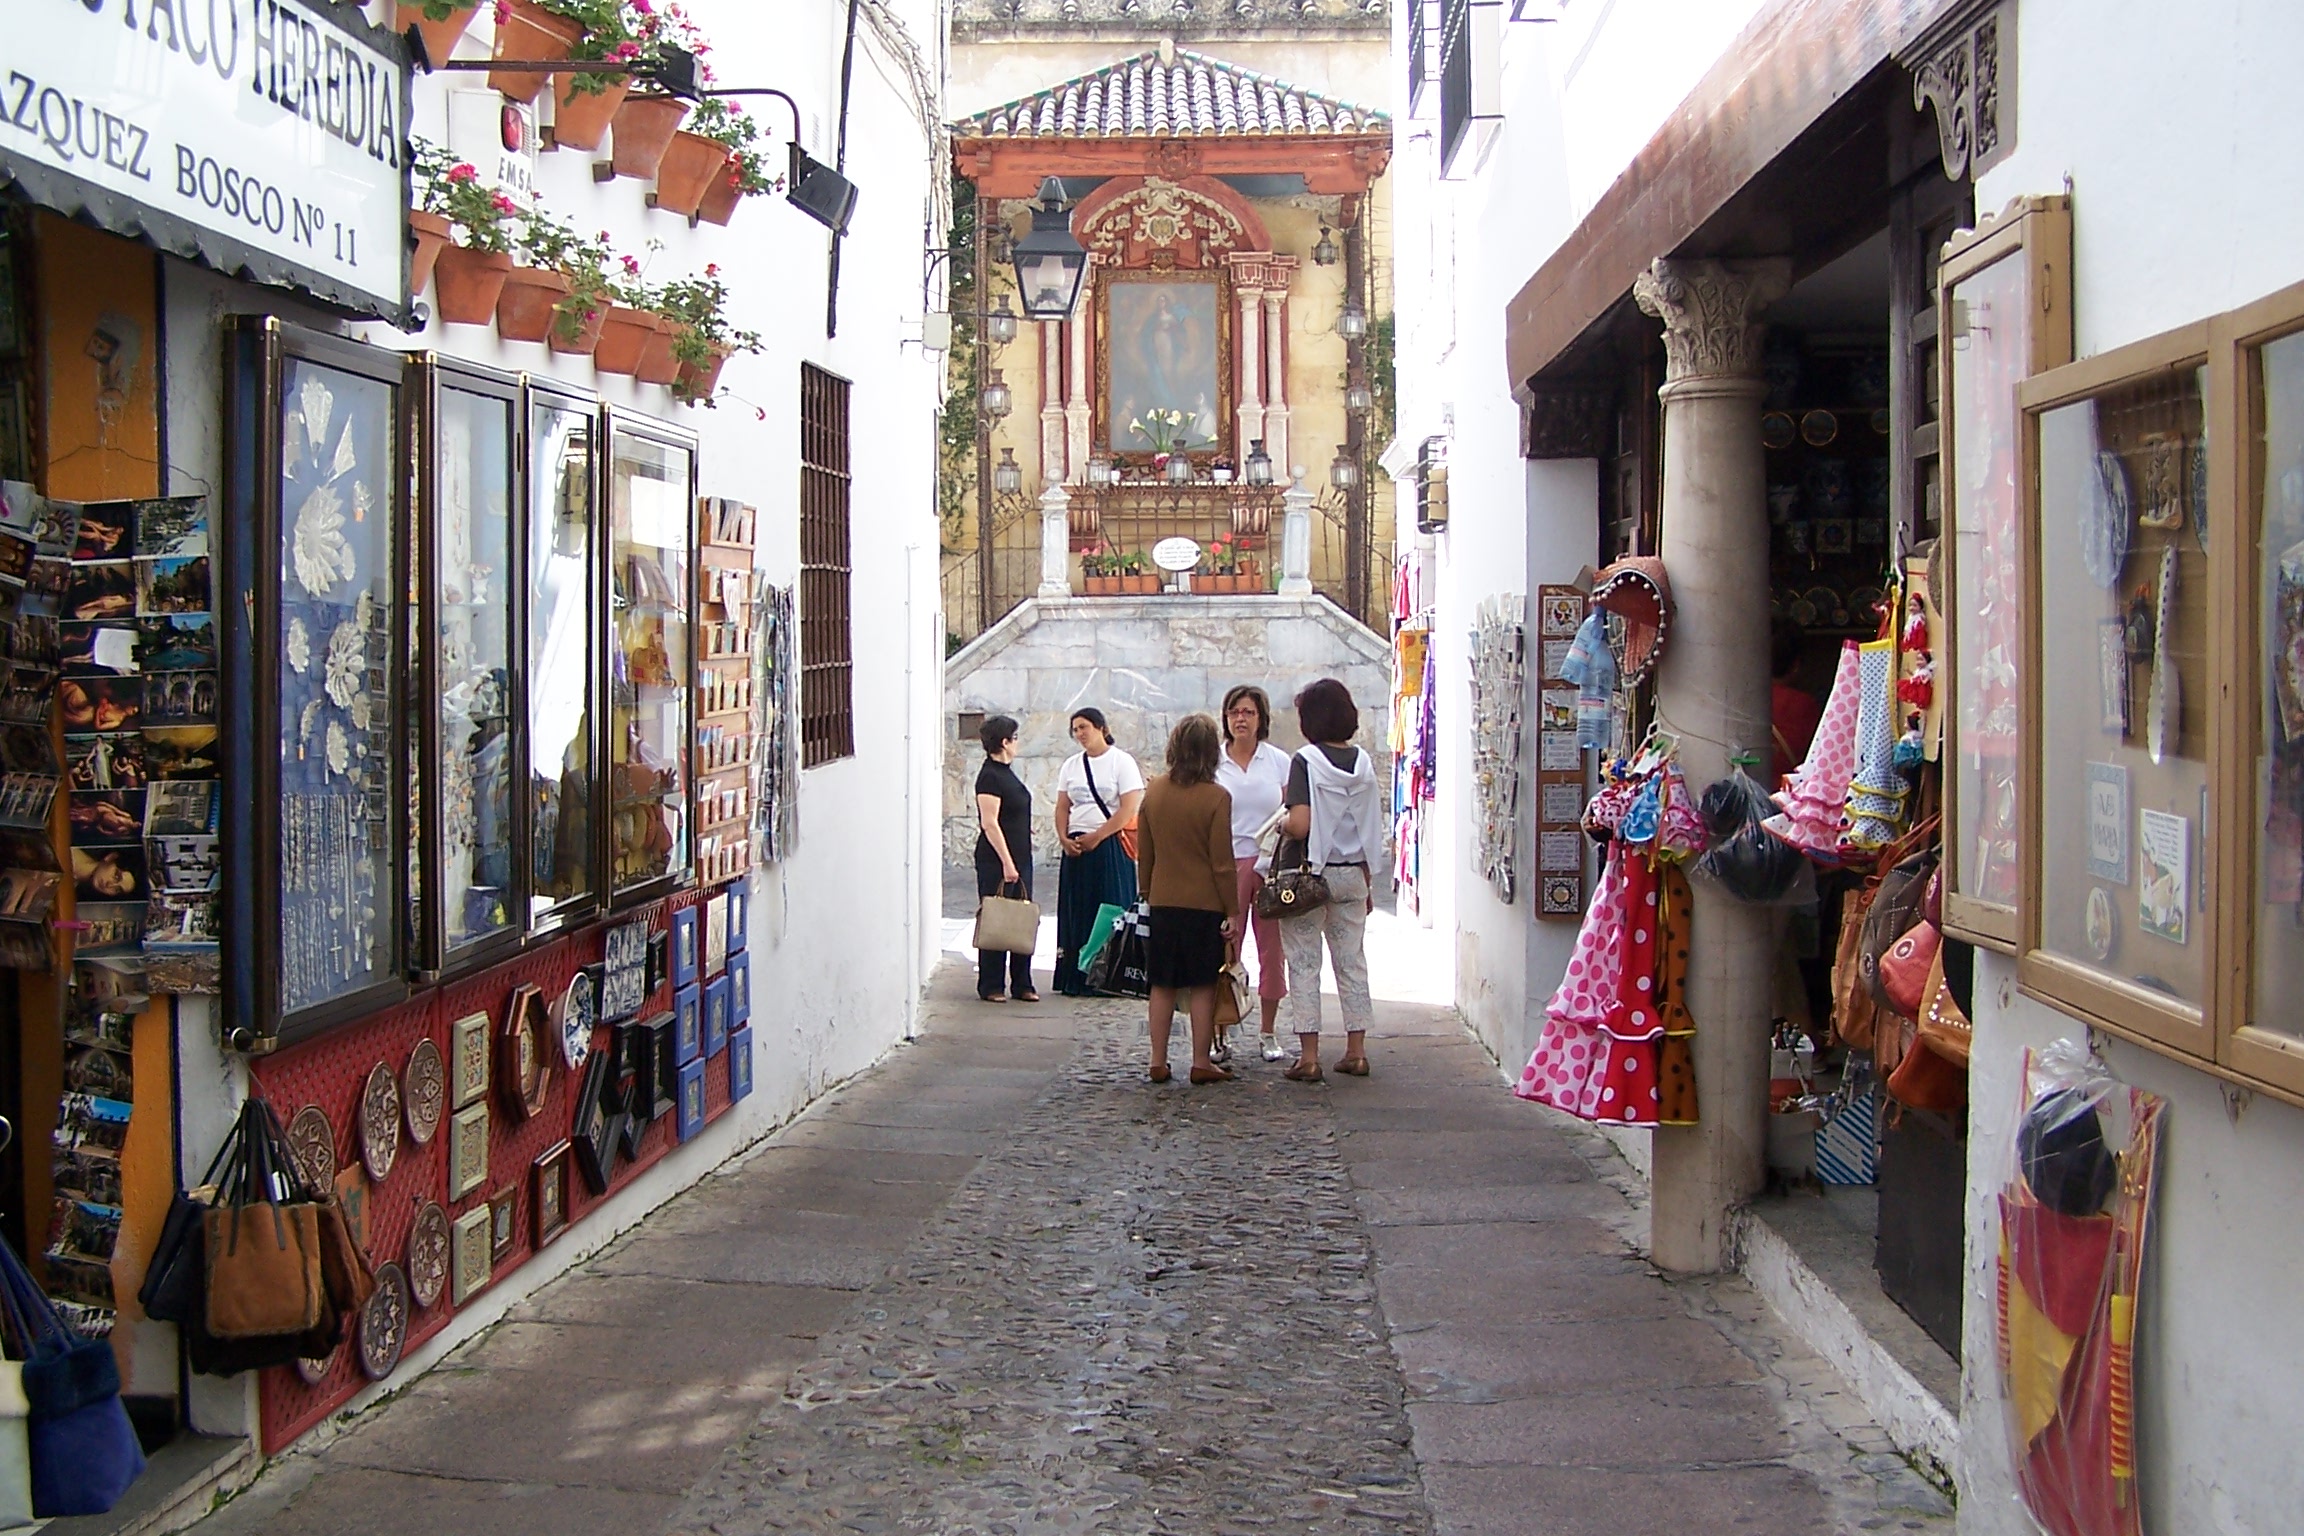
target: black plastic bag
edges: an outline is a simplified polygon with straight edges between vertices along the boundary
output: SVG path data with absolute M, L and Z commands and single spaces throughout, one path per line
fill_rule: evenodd
M 1148 965 L 1149 907 L 1140 901 L 1114 928 L 1109 939 L 1097 953 L 1084 980 L 1090 989 L 1106 995 L 1139 998 L 1149 997 Z
M 1766 828 L 1765 821 L 1776 809 L 1762 786 L 1741 767 L 1704 789 L 1698 808 L 1712 839 L 1711 848 L 1697 864 L 1697 871 L 1740 902 L 1764 905 L 1800 904 L 1817 899 L 1813 869 L 1803 852 Z

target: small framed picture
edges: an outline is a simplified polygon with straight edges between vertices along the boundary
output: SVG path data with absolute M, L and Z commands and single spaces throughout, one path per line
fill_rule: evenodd
M 747 1024 L 750 1017 L 751 990 L 750 985 L 750 959 L 748 955 L 735 955 L 730 958 L 727 973 L 730 996 L 730 1021 L 732 1027 Z
M 720 975 L 725 966 L 728 950 L 727 906 L 725 894 L 715 893 L 703 903 L 704 922 L 703 974 L 707 977 Z
M 676 988 L 684 988 L 699 980 L 699 959 L 698 910 L 694 905 L 674 911 L 670 921 L 670 961 L 672 985 Z
M 538 1156 L 532 1166 L 532 1247 L 541 1250 L 568 1227 L 568 1177 L 572 1143 L 563 1139 Z
M 747 1025 L 731 1031 L 728 1044 L 731 1103 L 740 1101 L 751 1094 L 753 1087 L 753 1034 Z
M 2145 808 L 2140 812 L 2138 841 L 2142 868 L 2139 892 L 2139 924 L 2143 932 L 2179 945 L 2187 944 L 2191 909 L 2190 850 L 2190 819 Z
M 731 1026 L 729 977 L 722 975 L 705 984 L 702 997 L 702 1016 L 703 1054 L 708 1057 L 719 1054 L 726 1047 Z
M 452 1023 L 449 1070 L 451 1107 L 460 1109 L 484 1097 L 488 1090 L 490 1079 L 489 1047 L 490 1017 L 485 1012 L 468 1015 Z
M 479 1190 L 487 1181 L 489 1166 L 489 1142 L 490 1122 L 488 1104 L 483 1100 L 456 1112 L 450 1123 L 448 1184 L 450 1200 L 459 1200 Z
M 2126 640 L 2126 626 L 2121 618 L 2108 618 L 2099 622 L 2100 728 L 2125 740 L 2131 731 L 2130 686 L 2130 662 Z
M 676 1084 L 680 1064 L 674 1014 L 664 1013 L 641 1021 L 638 1028 L 646 1034 L 648 1048 L 653 1054 L 653 1065 L 649 1077 L 654 1096 L 648 1108 L 651 1120 L 672 1115 L 676 1108 Z
M 674 997 L 674 1027 L 676 1060 L 683 1065 L 704 1056 L 701 1011 L 701 990 L 693 984 L 679 990 Z
M 516 1187 L 507 1187 L 491 1196 L 489 1201 L 490 1225 L 490 1256 L 492 1265 L 500 1265 L 510 1258 L 517 1245 L 518 1237 L 517 1218 L 518 1192 Z
M 474 1206 L 454 1219 L 451 1235 L 451 1300 L 460 1306 L 490 1283 L 493 1269 L 492 1240 L 493 1210 L 488 1204 Z
M 2087 871 L 2092 877 L 2124 887 L 2130 880 L 2129 827 L 2129 773 L 2124 766 L 2090 761 L 2086 766 L 2087 790 Z
M 705 1096 L 704 1061 L 700 1059 L 686 1063 L 679 1071 L 677 1129 L 679 1142 L 685 1143 L 700 1133 L 705 1123 Z
M 748 946 L 748 925 L 749 887 L 746 881 L 740 880 L 729 888 L 726 896 L 727 910 L 727 952 L 732 955 L 745 951 Z

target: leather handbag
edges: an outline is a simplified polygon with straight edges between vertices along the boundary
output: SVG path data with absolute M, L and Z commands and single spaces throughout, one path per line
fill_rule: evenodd
M 1040 920 L 1040 911 L 1031 899 L 1022 895 L 1021 882 L 1011 882 L 1002 886 L 999 893 L 981 898 L 975 921 L 973 946 L 976 950 L 1030 955 L 1036 949 Z M 1013 897 L 1004 894 L 1012 888 L 1020 894 Z
M 1932 922 L 1922 919 L 1897 940 L 1878 965 L 1879 991 L 1889 1007 L 1906 1018 L 1918 1018 L 1932 981 L 1940 976 L 1941 932 Z
M 1884 988 L 1880 975 L 1880 965 L 1893 947 L 1921 921 L 1926 888 L 1937 861 L 1933 847 L 1912 854 L 1886 871 L 1879 879 L 1878 891 L 1867 912 L 1861 962 L 1862 973 L 1876 1003 L 1910 1017 L 1910 1008 L 1899 1008 Z M 1923 956 L 1915 981 L 1925 979 L 1925 960 Z M 1916 1005 L 1916 993 L 1910 1000 Z
M 320 1209 L 313 1201 L 295 1198 L 305 1192 L 269 1104 L 253 1099 L 243 1113 L 241 1158 L 222 1202 L 202 1215 L 206 1263 L 205 1330 L 216 1339 L 233 1340 L 308 1333 L 321 1325 L 330 1308 L 323 1271 Z
M 1965 1070 L 1969 1064 L 1974 1034 L 1972 1023 L 1959 1006 L 1946 983 L 1940 950 L 1930 970 L 1923 1002 L 1917 1014 L 1918 1040 L 1922 1046 Z
M 1332 895 L 1324 876 L 1306 865 L 1306 843 L 1301 840 L 1284 840 L 1276 857 L 1273 871 L 1255 894 L 1254 905 L 1257 916 L 1287 918 L 1304 915 L 1328 903 Z
M 1237 960 L 1227 961 L 1220 971 L 1216 989 L 1214 1023 L 1218 1032 L 1228 1030 L 1241 1023 L 1252 1005 L 1253 992 L 1249 986 L 1244 969 Z

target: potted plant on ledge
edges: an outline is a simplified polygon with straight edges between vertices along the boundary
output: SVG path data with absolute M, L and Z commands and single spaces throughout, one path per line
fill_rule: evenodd
M 497 60 L 556 61 L 568 58 L 584 36 L 588 12 L 613 5 L 621 12 L 621 0 L 494 0 L 495 39 L 492 57 Z M 490 71 L 487 84 L 509 99 L 523 104 L 532 103 L 552 76 L 544 72 L 496 68 Z
M 658 296 L 658 312 L 672 323 L 672 348 L 679 365 L 673 388 L 677 397 L 687 403 L 712 405 L 719 375 L 728 358 L 738 352 L 760 352 L 762 343 L 758 333 L 732 328 L 726 313 L 728 290 L 720 278 L 718 264 L 708 264 L 702 276 L 668 282 Z
M 435 253 L 435 298 L 439 319 L 448 323 L 485 325 L 493 318 L 513 264 L 511 250 L 512 220 L 521 214 L 520 206 L 503 191 L 483 184 L 473 164 L 455 161 L 439 147 L 416 141 L 417 172 L 422 181 L 422 211 L 444 218 L 461 234 L 455 242 L 441 245 Z
M 708 98 L 699 105 L 687 123 L 684 131 L 716 141 L 726 149 L 729 157 L 719 173 L 712 177 L 696 210 L 696 218 L 718 225 L 727 226 L 743 197 L 775 191 L 783 179 L 770 170 L 767 158 L 756 146 L 760 127 L 739 102 L 723 98 Z
M 395 7 L 394 31 L 405 35 L 412 27 L 419 33 L 427 60 L 436 66 L 446 61 L 469 26 L 479 6 L 478 0 L 402 0 Z
M 621 274 L 607 284 L 610 302 L 593 356 L 597 371 L 637 377 L 644 359 L 661 340 L 668 356 L 669 323 L 657 312 L 658 294 L 645 280 L 643 262 L 628 254 L 619 258 Z M 650 241 L 650 252 L 661 249 L 661 242 Z
M 508 276 L 497 319 L 499 333 L 507 339 L 547 343 L 557 353 L 584 355 L 594 351 L 611 301 L 606 268 L 612 257 L 605 231 L 596 238 L 579 235 L 573 226 L 536 207 L 525 212 L 516 249 L 523 261 Z
M 1259 563 L 1242 549 L 1237 532 L 1227 532 L 1219 536 L 1207 546 L 1205 553 L 1209 571 L 1194 576 L 1192 584 L 1194 592 L 1222 594 L 1252 593 L 1261 590 Z

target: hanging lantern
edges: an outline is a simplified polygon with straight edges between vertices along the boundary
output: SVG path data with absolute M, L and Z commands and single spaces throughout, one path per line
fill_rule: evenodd
M 1356 415 L 1365 415 L 1373 409 L 1373 396 L 1371 387 L 1365 374 L 1355 369 L 1345 389 L 1344 401 L 1347 411 Z
M 1002 447 L 1000 461 L 993 467 L 992 482 L 996 491 L 1006 493 L 1019 491 L 1022 486 L 1022 467 L 1014 460 L 1012 447 Z
M 992 369 L 980 397 L 981 410 L 986 417 L 997 420 L 1007 417 L 1012 411 L 1012 395 L 1002 376 L 1002 370 Z
M 1007 295 L 1002 293 L 998 298 L 993 309 L 986 315 L 986 334 L 989 340 L 997 345 L 1006 345 L 1016 338 L 1019 326 L 1018 317 L 1010 307 Z
M 1338 489 L 1351 489 L 1359 483 L 1361 471 L 1359 464 L 1351 455 L 1348 448 L 1340 447 L 1329 468 L 1330 484 Z
M 1348 298 L 1338 317 L 1335 328 L 1338 335 L 1349 341 L 1356 341 L 1365 337 L 1368 327 L 1368 321 L 1366 313 L 1356 298 Z
M 1048 177 L 1042 182 L 1039 205 L 1032 215 L 1032 230 L 1014 246 L 1013 263 L 1025 315 L 1038 320 L 1061 320 L 1070 318 L 1087 265 L 1087 251 L 1072 234 L 1069 213 L 1058 178 Z
M 1330 233 L 1328 226 L 1323 223 L 1320 227 L 1320 236 L 1311 253 L 1311 258 L 1317 266 L 1326 267 L 1335 265 L 1339 258 L 1338 248 Z
M 1194 478 L 1191 460 L 1187 455 L 1179 452 L 1171 455 L 1168 460 L 1165 471 L 1167 480 L 1174 484 L 1190 483 Z
M 1268 487 L 1273 483 L 1273 463 L 1266 449 L 1264 439 L 1253 439 L 1244 466 L 1245 481 L 1249 486 Z

